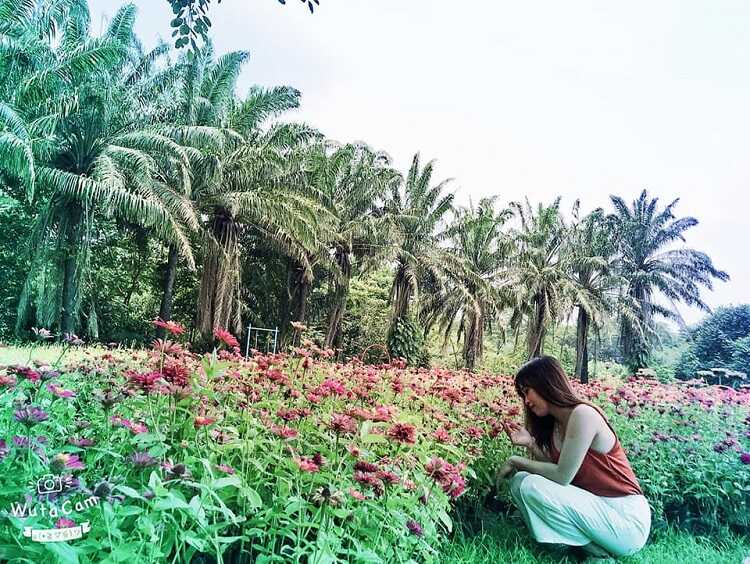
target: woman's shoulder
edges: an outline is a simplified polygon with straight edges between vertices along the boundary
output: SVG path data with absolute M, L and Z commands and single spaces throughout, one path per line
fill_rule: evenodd
M 592 405 L 586 403 L 582 403 L 575 406 L 572 411 L 570 415 L 575 414 L 577 418 L 588 420 L 597 420 L 601 419 L 603 415 L 597 408 Z

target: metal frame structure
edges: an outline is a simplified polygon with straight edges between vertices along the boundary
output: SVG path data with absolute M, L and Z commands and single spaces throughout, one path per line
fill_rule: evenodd
M 273 329 L 256 327 L 249 325 L 247 329 L 246 348 L 245 357 L 249 356 L 251 335 L 252 331 L 255 331 L 255 344 L 254 349 L 257 350 L 259 332 L 269 333 L 266 336 L 266 353 L 270 352 L 269 342 L 271 338 L 271 334 L 273 334 L 273 355 L 277 352 L 278 335 L 279 333 L 278 326 Z

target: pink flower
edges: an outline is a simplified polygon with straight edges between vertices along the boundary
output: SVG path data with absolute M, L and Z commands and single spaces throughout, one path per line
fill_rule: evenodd
M 51 462 L 51 466 L 54 470 L 59 472 L 66 469 L 71 470 L 81 470 L 85 469 L 85 466 L 77 454 L 59 453 L 53 457 Z
M 307 457 L 303 457 L 301 458 L 295 458 L 294 461 L 298 465 L 299 469 L 305 472 L 315 473 L 319 471 L 320 467 L 311 459 Z
M 354 489 L 355 488 L 350 488 L 349 490 L 349 494 L 355 499 L 356 499 L 360 501 L 364 501 L 366 498 L 364 494 L 358 490 Z
M 207 426 L 213 424 L 217 419 L 205 416 L 195 416 L 194 425 L 196 429 Z
M 154 326 L 162 328 L 174 335 L 179 335 L 185 332 L 185 328 L 180 324 L 176 322 L 172 321 L 164 321 L 158 318 L 152 322 Z
M 217 468 L 218 469 L 228 474 L 235 474 L 236 470 L 232 467 L 227 465 L 222 464 L 216 466 Z
M 75 522 L 70 519 L 66 518 L 59 518 L 55 523 L 55 528 L 60 529 L 68 528 L 76 526 Z
M 71 437 L 67 440 L 69 444 L 80 447 L 87 447 L 92 446 L 96 443 L 93 439 L 87 438 L 79 438 Z
M 295 438 L 298 436 L 298 432 L 294 429 L 290 427 L 284 426 L 272 425 L 270 429 L 272 433 L 282 438 L 286 439 Z
M 416 428 L 414 425 L 403 423 L 395 423 L 387 432 L 388 437 L 398 442 L 405 444 L 415 444 L 416 440 Z
M 334 414 L 331 419 L 330 428 L 338 435 L 350 435 L 356 433 L 356 423 L 354 419 L 346 415 Z
M 214 337 L 224 344 L 228 347 L 233 349 L 235 348 L 239 348 L 239 343 L 237 339 L 228 331 L 222 328 L 216 328 L 214 331 Z
M 740 455 L 740 459 L 743 464 L 748 465 L 750 464 L 750 452 L 744 452 Z
M 441 443 L 446 443 L 446 444 L 451 442 L 451 437 L 447 430 L 443 428 L 438 428 L 433 434 L 433 438 L 437 441 Z
M 60 398 L 72 398 L 77 394 L 73 391 L 64 389 L 54 384 L 48 384 L 47 388 L 51 393 Z

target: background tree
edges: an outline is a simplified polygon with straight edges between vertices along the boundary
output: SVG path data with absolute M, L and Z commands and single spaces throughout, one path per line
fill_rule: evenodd
M 573 292 L 574 283 L 571 274 L 571 261 L 565 241 L 570 232 L 563 220 L 560 210 L 560 197 L 548 206 L 540 204 L 534 209 L 528 201 L 524 205 L 512 201 L 511 207 L 520 220 L 520 227 L 514 231 L 515 249 L 500 287 L 514 308 L 510 326 L 517 330 L 525 318 L 528 359 L 543 354 L 545 337 L 548 325 L 558 319 Z
M 328 144 L 319 144 L 310 152 L 308 161 L 309 181 L 321 198 L 321 202 L 329 211 L 332 217 L 331 238 L 323 252 L 333 258 L 331 310 L 327 325 L 325 347 L 341 347 L 341 329 L 354 262 L 361 267 L 366 266 L 363 262 L 366 258 L 371 266 L 392 255 L 392 243 L 394 239 L 394 223 L 391 216 L 379 212 L 378 207 L 387 191 L 401 179 L 400 174 L 392 168 L 389 157 L 383 153 L 377 153 L 363 145 L 332 146 Z
M 574 222 L 571 226 L 566 251 L 570 256 L 571 272 L 574 282 L 571 286 L 573 293 L 573 305 L 577 307 L 575 375 L 584 383 L 588 382 L 589 364 L 588 337 L 591 325 L 598 327 L 602 320 L 616 310 L 618 290 L 625 281 L 616 273 L 616 261 L 617 239 L 616 234 L 603 209 L 599 207 L 579 220 L 579 202 L 576 202 L 573 211 Z
M 727 307 L 721 307 L 689 331 L 689 346 L 680 359 L 675 370 L 675 375 L 679 378 L 688 379 L 695 378 L 698 371 L 714 368 L 724 368 L 750 374 L 750 304 Z
M 725 281 L 729 279 L 729 274 L 715 268 L 710 258 L 704 253 L 688 248 L 674 248 L 674 243 L 685 243 L 684 233 L 699 222 L 692 217 L 677 218 L 673 211 L 680 199 L 675 200 L 661 210 L 658 206 L 658 198 L 650 198 L 645 189 L 629 206 L 619 196 L 610 196 L 615 211 L 610 217 L 619 236 L 619 266 L 621 274 L 627 281 L 625 294 L 636 306 L 636 316 L 621 315 L 621 343 L 625 362 L 632 371 L 647 365 L 654 315 L 676 320 L 677 315 L 675 311 L 655 302 L 655 298 L 658 292 L 673 302 L 681 302 L 707 311 L 711 311 L 700 295 L 700 286 L 711 289 L 714 279 Z
M 53 9 L 34 9 L 34 3 L 21 4 L 6 23 L 6 33 L 16 41 L 4 43 L 3 93 L 6 107 L 12 107 L 16 116 L 23 116 L 31 144 L 31 155 L 11 176 L 35 180 L 35 193 L 43 203 L 32 230 L 29 247 L 34 259 L 18 306 L 17 329 L 23 328 L 33 301 L 38 323 L 68 333 L 77 330 L 78 312 L 83 299 L 81 288 L 88 271 L 89 251 L 99 215 L 116 215 L 127 223 L 148 229 L 163 239 L 176 243 L 188 258 L 192 258 L 185 227 L 195 222 L 190 209 L 183 206 L 181 193 L 189 183 L 187 155 L 179 145 L 149 128 L 149 122 L 135 118 L 141 113 L 141 100 L 136 94 L 139 84 L 135 71 L 149 55 L 143 55 L 133 34 L 134 6 L 123 6 L 100 39 L 88 37 L 89 14 L 85 3 L 70 0 L 58 2 Z M 92 332 L 96 331 L 94 303 L 90 303 L 89 321 Z M 166 177 L 179 178 L 179 186 L 167 185 Z
M 421 317 L 424 321 L 426 333 L 436 321 L 447 340 L 451 331 L 455 328 L 459 340 L 463 340 L 462 354 L 465 367 L 472 371 L 482 359 L 485 328 L 496 316 L 502 305 L 501 297 L 492 284 L 506 266 L 513 243 L 502 228 L 513 213 L 508 209 L 496 210 L 496 197 L 482 199 L 476 207 L 460 208 L 454 211 L 454 219 L 445 233 L 451 242 L 451 251 L 457 256 L 456 264 L 463 266 L 461 280 L 456 283 L 449 281 L 442 292 L 438 289 L 427 293 L 423 300 Z
M 418 303 L 420 286 L 425 284 L 428 279 L 442 283 L 446 279 L 455 263 L 455 256 L 445 247 L 441 245 L 446 239 L 446 215 L 452 208 L 454 194 L 443 194 L 450 179 L 431 186 L 434 162 L 429 162 L 421 169 L 419 155 L 415 154 L 409 171 L 403 182 L 393 186 L 384 211 L 395 219 L 400 239 L 394 250 L 395 259 L 394 276 L 391 290 L 392 318 L 389 334 L 389 344 L 392 356 L 411 356 L 410 361 L 415 361 L 422 334 L 410 313 L 410 304 L 414 298 Z

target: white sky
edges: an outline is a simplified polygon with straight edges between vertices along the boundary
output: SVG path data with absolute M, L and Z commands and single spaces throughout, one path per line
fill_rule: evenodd
M 688 245 L 711 255 L 716 266 L 729 272 L 732 280 L 704 294 L 708 305 L 750 302 L 750 269 L 745 217 L 749 203 L 750 161 L 747 154 L 750 131 L 750 3 L 742 0 L 676 0 L 613 2 L 590 0 L 515 2 L 507 0 L 323 0 L 313 16 L 296 0 L 282 6 L 275 0 L 226 0 L 210 9 L 216 51 L 249 50 L 252 56 L 239 85 L 242 94 L 253 84 L 268 86 L 287 84 L 302 90 L 302 108 L 293 115 L 340 141 L 364 140 L 375 148 L 389 151 L 402 171 L 407 169 L 414 151 L 438 161 L 436 180 L 454 176 L 459 203 L 498 193 L 502 202 L 529 197 L 532 203 L 562 195 L 566 210 L 579 197 L 585 210 L 609 205 L 608 194 L 618 194 L 631 201 L 645 188 L 666 203 L 679 196 L 678 215 L 694 215 L 701 223 L 688 232 Z M 160 37 L 169 38 L 172 14 L 166 0 L 135 0 L 139 10 L 137 30 L 148 47 Z M 123 3 L 119 0 L 89 0 L 95 31 Z M 702 314 L 682 308 L 686 321 L 695 322 Z

